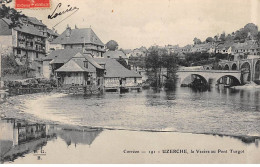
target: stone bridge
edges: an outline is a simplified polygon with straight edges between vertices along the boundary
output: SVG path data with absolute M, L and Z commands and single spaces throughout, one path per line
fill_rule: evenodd
M 260 60 L 259 56 L 250 56 L 250 54 L 248 59 L 244 59 L 235 61 L 221 61 L 219 64 L 218 69 L 221 70 L 241 70 L 243 75 L 245 72 L 248 74 L 243 76 L 242 83 L 245 83 L 249 81 L 253 81 L 260 80 Z
M 218 81 L 226 77 L 230 78 L 231 79 L 240 84 L 241 82 L 241 71 L 239 70 L 179 70 L 177 71 L 178 79 L 178 84 L 176 85 L 181 85 L 185 79 L 194 76 L 198 77 L 203 80 L 204 80 L 205 83 L 214 85 L 218 83 Z

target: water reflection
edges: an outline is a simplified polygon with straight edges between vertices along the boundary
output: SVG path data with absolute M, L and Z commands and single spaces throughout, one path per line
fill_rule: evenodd
M 2 119 L 0 122 L 0 163 L 3 163 L 7 161 L 13 161 L 19 157 L 23 156 L 30 153 L 38 153 L 38 150 L 41 150 L 43 146 L 45 146 L 49 140 L 56 139 L 58 137 L 62 139 L 66 142 L 68 146 L 73 144 L 76 148 L 77 144 L 91 145 L 95 139 L 102 131 L 102 129 L 69 129 L 64 128 L 57 125 L 50 125 L 34 123 L 22 120 L 10 119 Z

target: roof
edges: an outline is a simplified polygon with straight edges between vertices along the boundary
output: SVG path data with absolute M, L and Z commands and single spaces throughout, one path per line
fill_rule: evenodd
M 56 50 L 52 52 L 46 57 L 45 57 L 43 61 L 48 61 L 52 60 L 51 63 L 52 64 L 64 64 L 71 60 L 73 58 L 83 58 L 87 60 L 95 67 L 99 69 L 105 69 L 102 67 L 96 62 L 94 60 L 89 54 L 83 54 L 83 51 L 80 49 L 59 49 L 61 50 Z M 80 67 L 84 67 L 83 63 L 76 61 L 76 62 Z
M 123 52 L 119 50 L 114 50 L 116 51 L 108 51 L 103 54 L 104 58 L 108 58 L 119 59 L 120 57 L 126 59 L 127 59 L 127 57 L 124 52 Z
M 54 36 L 58 36 L 60 35 L 56 32 L 48 28 L 47 29 L 47 33 L 48 33 Z
M 46 25 L 41 22 L 41 21 L 34 17 L 27 17 L 28 21 L 35 25 L 45 26 L 46 28 Z
M 80 64 L 79 62 L 72 59 L 70 60 L 61 67 L 55 71 L 58 72 L 93 72 L 93 71 L 88 69 L 81 65 L 78 64 Z
M 94 58 L 95 61 L 100 64 L 105 64 L 106 73 L 105 77 L 108 78 L 119 78 L 136 77 L 141 78 L 142 76 L 136 72 L 131 70 L 126 69 L 126 68 L 119 63 L 119 62 L 114 59 L 104 58 Z
M 44 58 L 43 61 L 55 60 L 51 63 L 65 63 L 71 59 L 72 57 L 78 53 L 82 53 L 83 55 L 83 53 L 82 49 L 73 49 L 70 48 L 66 49 L 60 49 L 53 51 Z
M 90 43 L 102 46 L 104 46 L 103 42 L 101 41 L 91 28 L 86 28 L 82 29 L 71 29 L 71 33 L 69 37 L 66 37 L 66 31 L 67 29 L 58 37 L 52 42 L 50 43 L 55 44 L 77 44 Z
M 19 27 L 15 27 L 14 30 L 25 33 L 34 35 L 38 36 L 45 37 L 39 30 L 32 25 L 29 24 L 25 25 L 27 24 L 23 24 Z M 6 18 L 3 18 L 3 19 L 9 26 L 12 22 L 12 21 Z

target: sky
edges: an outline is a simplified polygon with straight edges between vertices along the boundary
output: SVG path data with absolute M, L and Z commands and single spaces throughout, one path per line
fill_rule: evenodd
M 87 28 L 91 27 L 104 44 L 110 40 L 114 40 L 118 42 L 119 48 L 132 49 L 143 46 L 148 47 L 155 44 L 162 46 L 170 44 L 183 46 L 187 44 L 192 44 L 195 36 L 203 41 L 210 36 L 214 37 L 217 34 L 226 33 L 231 33 L 243 27 L 248 23 L 254 23 L 260 27 L 260 0 L 51 0 L 52 6 L 50 9 L 33 10 L 21 10 L 23 14 L 36 17 L 51 28 L 63 19 L 72 13 L 72 12 L 57 17 L 51 20 L 47 18 L 54 10 L 58 3 L 63 3 L 59 12 L 67 9 L 67 5 L 75 6 L 80 9 L 55 27 L 59 34 L 65 30 L 68 24 L 73 28 L 77 25 L 78 28 Z

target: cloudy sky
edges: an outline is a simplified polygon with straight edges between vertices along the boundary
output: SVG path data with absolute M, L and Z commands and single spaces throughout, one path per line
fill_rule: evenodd
M 63 19 L 67 17 L 70 13 L 68 13 L 51 20 L 47 19 L 47 16 L 52 13 L 58 3 L 62 3 L 62 8 L 56 11 L 66 10 L 68 5 L 75 6 L 79 8 L 77 12 L 59 24 L 55 27 L 59 33 L 63 33 L 68 23 L 73 29 L 77 24 L 77 27 L 81 28 L 91 27 L 104 43 L 112 39 L 119 43 L 119 47 L 132 49 L 137 47 L 144 46 L 148 47 L 154 44 L 162 45 L 173 44 L 178 44 L 181 46 L 192 43 L 194 37 L 204 40 L 209 36 L 213 36 L 224 31 L 230 33 L 241 28 L 248 23 L 254 23 L 260 26 L 260 0 L 52 0 L 52 9 L 42 10 L 22 10 L 23 13 L 30 16 L 34 16 L 41 20 L 51 28 Z

